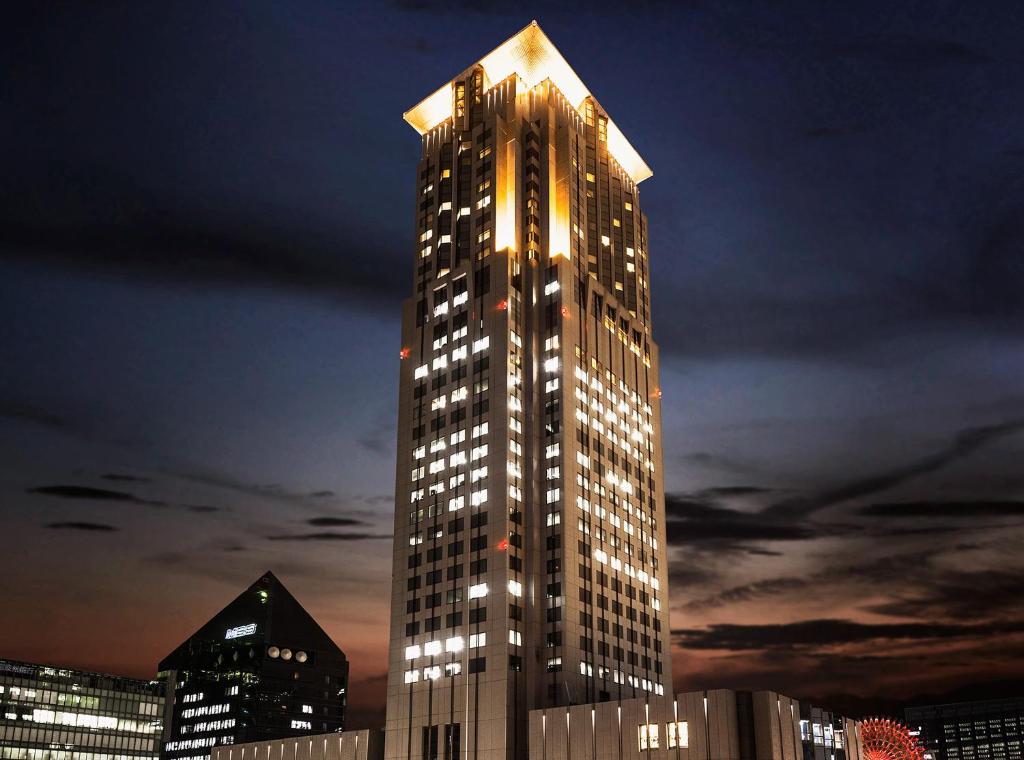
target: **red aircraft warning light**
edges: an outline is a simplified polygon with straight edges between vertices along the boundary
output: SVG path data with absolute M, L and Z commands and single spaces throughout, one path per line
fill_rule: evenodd
M 509 546 L 509 539 L 505 538 L 498 542 L 497 548 L 501 551 L 506 551 Z
M 508 303 L 506 299 L 501 299 L 497 305 L 497 309 L 502 311 L 507 310 Z
M 563 305 L 561 308 L 561 313 L 564 318 L 569 318 L 570 314 L 569 309 L 567 306 Z
M 400 351 L 400 358 L 404 360 L 410 356 L 410 348 L 404 346 Z

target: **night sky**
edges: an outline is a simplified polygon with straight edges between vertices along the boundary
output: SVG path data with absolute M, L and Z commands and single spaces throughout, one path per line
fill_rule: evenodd
M 401 298 L 411 289 L 415 166 L 420 142 L 400 114 L 535 17 L 654 170 L 640 196 L 650 220 L 654 334 L 661 347 L 676 689 L 759 686 L 798 696 L 850 695 L 898 700 L 1024 674 L 1024 11 L 1020 4 L 865 1 L 576 3 L 554 9 L 509 3 L 415 0 L 386 5 L 248 0 L 239 3 L 37 2 L 6 18 L 0 37 L 0 562 L 0 656 L 151 677 L 159 660 L 264 571 L 273 570 L 346 651 L 353 664 L 354 725 L 378 720 L 384 685 Z

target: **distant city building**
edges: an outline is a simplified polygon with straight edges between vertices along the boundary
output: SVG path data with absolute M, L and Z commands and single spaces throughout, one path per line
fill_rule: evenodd
M 861 755 L 857 741 L 856 722 L 832 712 L 801 701 L 799 712 L 799 724 L 804 760 L 853 760 Z M 847 745 L 851 743 L 851 735 L 853 747 L 849 751 Z
M 214 746 L 340 731 L 343 727 L 347 694 L 348 662 L 342 651 L 272 573 L 268 572 L 163 660 L 159 666 L 159 678 L 167 684 L 167 717 L 161 757 L 170 760 L 206 760 Z
M 163 722 L 164 700 L 162 685 L 156 682 L 58 667 L 0 660 L 0 758 L 16 758 L 30 760 L 103 760 L 154 759 L 158 757 Z
M 863 760 L 856 723 L 773 692 L 714 690 L 679 694 L 675 697 L 651 697 L 540 709 L 529 713 L 529 734 L 523 737 L 530 760 L 807 760 L 818 757 L 827 760 Z M 212 760 L 383 760 L 379 731 L 325 735 L 215 748 Z M 432 747 L 418 760 L 456 760 L 487 755 L 455 754 L 453 742 Z
M 1022 760 L 1022 740 L 1024 736 L 1024 697 L 913 707 L 905 709 L 905 720 L 912 733 L 916 733 L 927 752 L 937 760 Z

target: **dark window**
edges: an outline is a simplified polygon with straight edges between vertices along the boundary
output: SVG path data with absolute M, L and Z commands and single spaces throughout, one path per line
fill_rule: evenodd
M 486 606 L 482 608 L 479 608 L 470 610 L 469 621 L 471 624 L 485 622 L 487 618 L 486 612 L 487 614 Z
M 478 673 L 486 671 L 486 657 L 478 657 L 476 658 L 471 658 L 468 663 L 468 673 Z

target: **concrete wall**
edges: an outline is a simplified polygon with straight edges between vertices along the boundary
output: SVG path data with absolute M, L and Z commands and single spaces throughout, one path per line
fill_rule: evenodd
M 529 760 L 803 760 L 803 749 L 800 734 L 800 707 L 797 701 L 774 692 L 737 692 L 729 690 L 711 690 L 679 694 L 675 697 L 640 699 L 537 710 L 530 712 Z M 686 722 L 687 746 L 668 748 L 668 726 L 669 722 Z M 643 724 L 658 724 L 658 747 L 641 750 L 639 730 Z M 849 737 L 847 760 L 862 760 L 855 722 L 845 721 L 844 726 Z
M 383 760 L 383 732 L 377 728 L 357 731 L 349 731 L 218 747 L 213 750 L 210 760 Z

